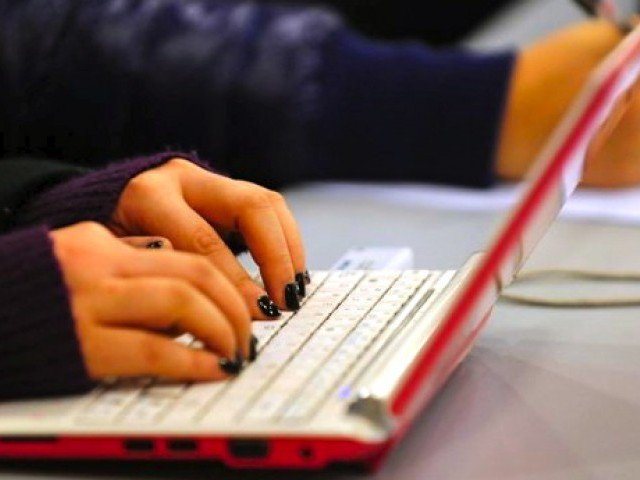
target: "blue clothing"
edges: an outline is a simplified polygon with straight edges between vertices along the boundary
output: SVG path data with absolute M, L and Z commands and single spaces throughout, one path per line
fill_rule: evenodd
M 167 149 L 196 150 L 219 170 L 273 187 L 294 181 L 332 178 L 429 181 L 484 186 L 493 181 L 492 164 L 513 58 L 512 52 L 493 55 L 435 51 L 417 43 L 379 43 L 352 32 L 334 12 L 323 8 L 282 6 L 244 1 L 212 0 L 0 0 L 0 127 L 3 157 L 25 154 L 68 161 L 74 165 L 99 166 L 109 160 Z

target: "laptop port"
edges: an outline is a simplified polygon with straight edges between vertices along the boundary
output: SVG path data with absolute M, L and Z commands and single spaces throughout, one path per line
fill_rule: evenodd
M 180 453 L 186 453 L 193 452 L 197 451 L 198 447 L 197 441 L 192 439 L 173 439 L 167 441 L 167 447 L 170 451 Z
M 124 441 L 124 447 L 127 451 L 137 453 L 146 453 L 154 451 L 154 442 L 149 439 L 128 439 Z
M 269 445 L 268 441 L 259 439 L 241 439 L 237 440 L 229 440 L 228 444 L 230 453 L 235 457 L 239 459 L 255 459 L 266 458 L 269 453 Z
M 310 447 L 305 446 L 305 447 L 300 448 L 299 453 L 300 457 L 305 460 L 309 461 L 309 460 L 313 459 L 314 455 L 314 450 Z

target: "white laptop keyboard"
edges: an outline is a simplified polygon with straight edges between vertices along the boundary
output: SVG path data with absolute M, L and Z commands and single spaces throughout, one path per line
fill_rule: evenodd
M 294 421 L 308 419 L 331 394 L 342 395 L 346 386 L 340 382 L 383 332 L 400 326 L 394 319 L 402 308 L 427 281 L 435 286 L 422 294 L 425 298 L 444 287 L 453 276 L 453 272 L 415 271 L 333 271 L 314 273 L 300 310 L 294 313 L 284 311 L 280 319 L 254 322 L 253 331 L 259 341 L 257 360 L 248 365 L 238 377 L 226 382 L 185 384 L 169 383 L 152 379 L 118 382 L 114 385 L 102 387 L 95 396 L 77 415 L 77 421 L 86 424 L 183 424 L 187 422 L 204 424 L 220 422 L 221 415 L 235 421 Z M 201 343 L 188 334 L 176 340 L 201 349 Z

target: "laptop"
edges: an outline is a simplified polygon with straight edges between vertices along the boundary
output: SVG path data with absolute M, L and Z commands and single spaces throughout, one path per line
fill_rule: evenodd
M 253 323 L 261 348 L 258 358 L 233 380 L 215 383 L 180 384 L 149 378 L 115 380 L 81 396 L 0 403 L 0 458 L 216 460 L 236 468 L 280 468 L 319 469 L 335 463 L 358 464 L 374 470 L 408 430 L 412 422 L 468 353 L 504 287 L 510 283 L 580 180 L 584 160 L 608 133 L 628 102 L 640 70 L 640 29 L 636 29 L 611 53 L 594 74 L 541 153 L 519 201 L 484 252 L 475 254 L 458 271 L 315 271 L 300 311 L 284 314 L 280 320 Z M 202 349 L 199 341 L 185 334 L 175 340 Z

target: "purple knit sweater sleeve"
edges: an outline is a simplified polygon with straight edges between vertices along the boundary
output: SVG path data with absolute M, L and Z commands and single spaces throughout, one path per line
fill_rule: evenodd
M 36 227 L 20 230 L 0 237 L 0 327 L 0 399 L 72 393 L 92 388 L 93 383 L 86 374 L 75 332 L 74 325 L 61 272 L 53 253 L 51 241 L 45 227 Z
M 158 166 L 175 157 L 185 158 L 193 162 L 206 167 L 194 154 L 188 154 L 180 152 L 165 152 L 149 156 L 134 158 L 109 165 L 104 168 L 71 179 L 55 186 L 39 194 L 21 208 L 17 215 L 16 222 L 21 225 L 27 225 L 43 223 L 51 227 L 60 227 L 83 221 L 94 221 L 104 223 L 109 219 L 117 204 L 120 195 L 129 180 L 146 170 Z
M 0 236 L 0 312 L 0 399 L 78 393 L 93 388 L 94 382 L 88 377 L 82 358 L 61 270 L 53 252 L 53 247 L 46 226 L 35 226 Z M 18 211 L 18 222 L 22 224 L 45 224 L 51 226 L 62 226 L 85 220 L 103 221 L 108 219 L 116 205 L 120 194 L 130 179 L 143 171 L 161 164 L 174 157 L 186 158 L 201 164 L 194 156 L 181 153 L 169 152 L 116 163 L 103 169 L 76 177 L 40 193 Z

